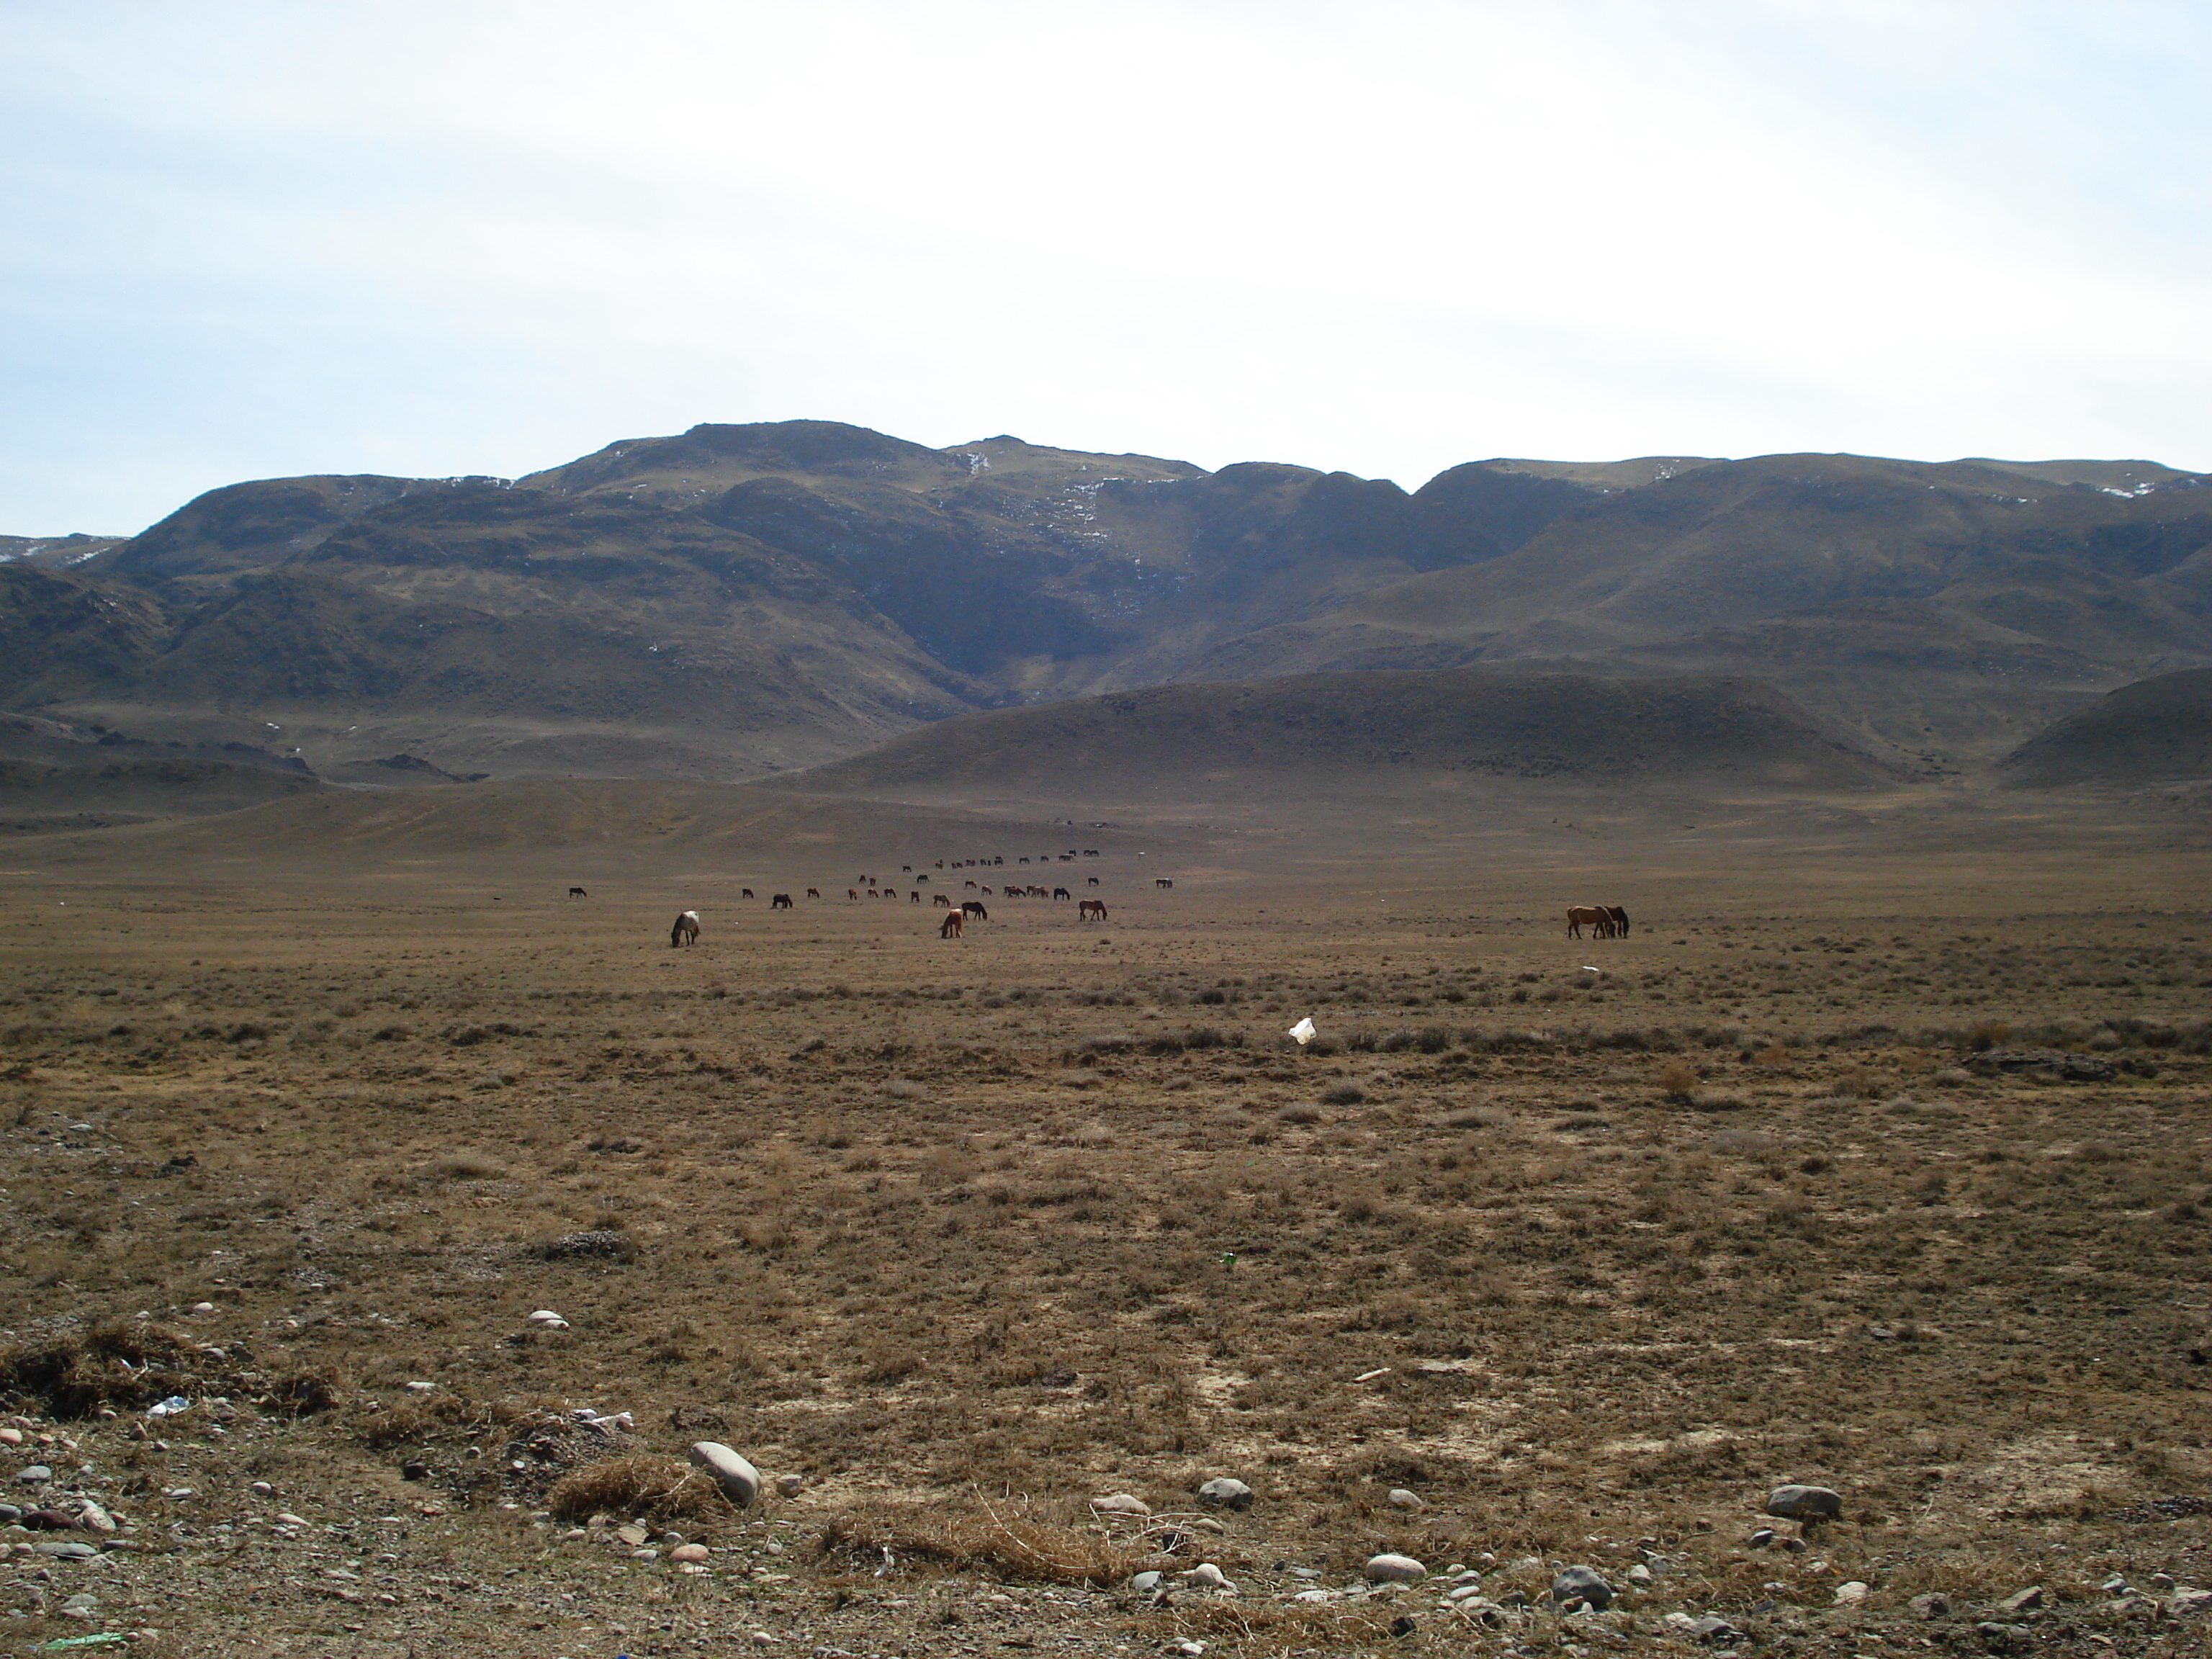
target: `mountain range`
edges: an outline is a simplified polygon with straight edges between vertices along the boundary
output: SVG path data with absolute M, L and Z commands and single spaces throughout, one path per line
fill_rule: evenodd
M 64 732 L 230 760 L 241 744 L 325 776 L 396 782 L 572 775 L 740 780 L 840 759 L 951 717 L 1180 684 L 1297 680 L 1365 671 L 1460 670 L 1626 684 L 1663 675 L 1778 687 L 1813 726 L 1854 742 L 1876 767 L 1981 768 L 2107 691 L 2155 675 L 2212 665 L 2212 477 L 2139 461 L 1913 461 L 1814 454 L 1571 463 L 1497 459 L 1455 466 L 1418 488 L 1270 462 L 1206 470 L 1178 460 L 1054 449 L 1003 436 L 938 449 L 833 422 L 698 426 L 678 436 L 633 440 L 520 479 L 310 476 L 216 489 L 132 538 L 0 538 L 0 706 Z

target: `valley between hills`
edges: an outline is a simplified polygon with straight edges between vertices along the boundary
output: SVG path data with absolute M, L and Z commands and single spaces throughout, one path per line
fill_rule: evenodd
M 519 481 L 306 478 L 218 489 L 135 538 L 0 542 L 8 674 L 0 781 L 0 1656 L 100 1637 L 141 1656 L 692 1656 L 1255 1655 L 2173 1656 L 2203 1653 L 2212 1607 L 2212 515 L 2204 478 L 2139 462 L 1903 462 L 1828 456 L 1470 464 L 1414 489 L 1285 465 L 1222 469 L 991 440 L 939 451 L 823 422 L 640 439 Z M 1626 933 L 1569 933 L 1569 905 L 1619 906 Z M 750 1461 L 757 1490 L 697 1467 L 702 1442 Z

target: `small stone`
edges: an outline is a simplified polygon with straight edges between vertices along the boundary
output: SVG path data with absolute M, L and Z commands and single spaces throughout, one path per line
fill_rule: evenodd
M 648 1547 L 638 1548 L 632 1552 L 633 1559 L 647 1563 L 657 1561 L 660 1552 L 656 1548 Z
M 35 1554 L 59 1560 L 82 1561 L 95 1558 L 100 1553 L 94 1546 L 86 1542 L 70 1540 L 40 1540 L 30 1547 Z
M 1150 1506 L 1132 1494 L 1123 1492 L 1095 1498 L 1090 1500 L 1090 1507 L 1098 1514 L 1127 1516 L 1135 1517 L 1149 1517 L 1152 1512 Z
M 1391 1504 L 1406 1509 L 1418 1509 L 1425 1507 L 1424 1501 L 1417 1493 L 1404 1488 L 1393 1488 L 1387 1494 L 1388 1500 Z
M 1188 1638 L 1174 1643 L 1168 1650 L 1183 1659 L 1200 1659 L 1206 1650 L 1206 1644 Z
M 1401 1614 L 1393 1620 L 1389 1628 L 1391 1637 L 1401 1638 L 1413 1635 L 1418 1628 L 1416 1621 L 1411 1615 Z
M 1218 1565 L 1210 1562 L 1200 1564 L 1181 1575 L 1186 1582 L 1195 1586 L 1217 1589 L 1229 1587 L 1229 1581 Z
M 1640 1585 L 1648 1585 L 1654 1582 L 1654 1574 L 1650 1567 L 1639 1562 L 1629 1567 L 1625 1576 L 1629 1582 Z
M 303 1527 L 309 1524 L 305 1519 L 290 1511 L 283 1511 L 276 1514 L 274 1517 L 275 1522 L 281 1525 L 294 1527 Z
M 542 1309 L 529 1314 L 526 1322 L 534 1325 L 567 1328 L 568 1322 L 562 1316 L 551 1310 Z
M 1807 1549 L 1806 1540 L 1799 1537 L 1789 1537 L 1781 1540 L 1780 1546 L 1784 1551 L 1792 1553 L 1802 1553 Z
M 48 1507 L 33 1510 L 21 1515 L 18 1522 L 24 1529 L 37 1531 L 63 1531 L 77 1529 L 77 1517 L 60 1510 Z
M 2172 1595 L 2167 1603 L 2168 1612 L 2177 1617 L 2190 1617 L 2212 1610 L 2212 1591 L 2191 1588 L 2178 1588 Z
M 1188 1523 L 1193 1528 L 1217 1534 L 1225 1534 L 1227 1531 L 1225 1525 L 1216 1518 L 1207 1516 L 1197 1516 L 1191 1518 Z
M 2033 1641 L 2033 1632 L 2025 1626 L 1993 1621 L 1983 1621 L 1976 1626 L 1977 1632 L 1989 1646 L 2002 1648 L 2013 1648 L 2025 1645 Z
M 47 1483 L 52 1480 L 52 1471 L 48 1466 L 34 1464 L 19 1470 L 15 1477 L 16 1482 L 25 1485 L 36 1485 Z
M 1869 1587 L 1863 1581 L 1852 1580 L 1838 1585 L 1833 1594 L 1833 1601 L 1838 1605 L 1852 1604 L 1863 1601 L 1869 1592 Z
M 88 1529 L 105 1534 L 112 1534 L 117 1530 L 117 1522 L 112 1515 L 99 1504 L 88 1500 L 82 1504 L 79 1518 L 82 1524 Z
M 0 1427 L 0 1444 L 20 1445 L 24 1443 L 24 1435 L 22 1431 L 12 1426 Z
M 1481 1587 L 1478 1582 L 1457 1584 L 1449 1590 L 1446 1599 L 1452 1602 L 1459 1602 L 1480 1595 Z
M 276 1493 L 276 1488 L 269 1482 L 264 1480 L 252 1482 L 248 1490 L 254 1495 L 265 1498 L 273 1497 Z
M 2153 1590 L 2161 1593 L 2170 1592 L 2177 1587 L 2177 1581 L 2169 1574 L 2162 1571 L 2152 1574 L 2147 1583 Z
M 1689 1620 L 1684 1629 L 1684 1633 L 1702 1644 L 1713 1645 L 1737 1639 L 1741 1633 L 1724 1618 L 1717 1615 L 1708 1614 Z
M 1764 1549 L 1774 1542 L 1777 1534 L 1774 1529 L 1763 1528 L 1754 1531 L 1747 1540 L 1749 1547 L 1755 1549 Z
M 12 1504 L 0 1503 L 0 1524 L 7 1524 L 17 1522 L 23 1512 L 21 1508 Z
M 1842 1497 L 1832 1489 L 1815 1486 L 1786 1485 L 1774 1490 L 1767 1501 L 1766 1512 L 1776 1516 L 1801 1519 L 1827 1517 L 1841 1515 Z
M 408 1391 L 421 1394 L 427 1393 L 434 1390 L 437 1385 L 433 1382 L 422 1380 L 409 1381 L 404 1386 Z
M 1393 1553 L 1376 1554 L 1366 1562 L 1363 1570 L 1364 1576 L 1368 1582 L 1376 1583 L 1393 1583 L 1415 1581 L 1425 1577 L 1428 1571 L 1423 1564 L 1412 1557 Z
M 2044 1604 L 2045 1594 L 2042 1585 L 2028 1587 L 2006 1598 L 1998 1604 L 1999 1612 L 2014 1615 L 2031 1609 L 2040 1607 Z
M 794 1474 L 787 1474 L 777 1478 L 775 1484 L 780 1495 L 787 1499 L 797 1498 L 805 1487 L 805 1480 L 804 1476 Z
M 1225 1508 L 1240 1512 L 1250 1508 L 1255 1495 L 1253 1489 L 1241 1480 L 1228 1477 L 1216 1477 L 1206 1481 L 1200 1486 L 1196 1494 L 1200 1503 L 1210 1507 Z
M 1551 1594 L 1553 1603 L 1563 1607 L 1583 1603 L 1601 1612 L 1611 1604 L 1614 1595 L 1613 1588 L 1601 1574 L 1587 1565 L 1571 1565 L 1558 1574 L 1553 1580 Z
M 1948 1596 L 1942 1593 L 1930 1592 L 1911 1597 L 1907 1605 L 1917 1615 L 1924 1620 L 1935 1620 L 1948 1616 L 1952 1609 Z
M 671 1551 L 669 1559 L 677 1563 L 702 1563 L 709 1559 L 711 1553 L 708 1546 L 694 1542 L 678 1545 Z
M 628 1523 L 615 1529 L 615 1534 L 622 1542 L 635 1547 L 643 1546 L 647 1542 L 650 1534 L 645 1527 L 634 1523 Z
M 741 1507 L 751 1504 L 758 1496 L 762 1480 L 757 1469 L 747 1460 L 726 1445 L 710 1442 L 695 1443 L 690 1449 L 690 1462 L 710 1473 L 731 1500 Z
M 1139 1594 L 1148 1594 L 1158 1589 L 1164 1578 L 1164 1574 L 1158 1571 L 1147 1571 L 1133 1575 L 1128 1582 L 1128 1588 Z
M 187 1486 L 165 1490 L 163 1496 L 173 1502 L 180 1502 L 191 1500 L 198 1497 L 197 1489 Z
M 191 1311 L 196 1315 L 211 1314 L 216 1311 L 215 1304 L 210 1302 L 203 1301 L 193 1304 Z

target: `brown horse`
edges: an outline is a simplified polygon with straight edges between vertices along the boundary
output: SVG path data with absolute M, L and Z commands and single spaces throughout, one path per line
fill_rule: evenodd
M 1582 927 L 1589 926 L 1598 937 L 1610 937 L 1613 925 L 1611 915 L 1605 908 L 1577 905 L 1571 907 L 1567 913 L 1567 932 L 1570 938 L 1580 938 Z
M 1629 935 L 1630 928 L 1629 918 L 1624 908 L 1617 906 L 1607 906 L 1607 910 L 1614 935 L 1624 939 Z
M 939 933 L 940 939 L 955 939 L 963 937 L 966 914 L 961 909 L 949 909 L 941 924 Z
M 696 911 L 687 910 L 679 914 L 672 927 L 671 939 L 672 948 L 696 944 L 701 927 L 700 920 Z
M 1079 902 L 1079 919 L 1087 920 L 1094 918 L 1102 921 L 1107 919 L 1107 908 L 1103 900 L 1085 898 Z

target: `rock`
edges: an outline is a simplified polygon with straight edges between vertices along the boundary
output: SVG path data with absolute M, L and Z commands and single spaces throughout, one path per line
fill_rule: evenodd
M 656 1562 L 660 1555 L 658 1548 L 647 1547 L 635 1549 L 631 1552 L 633 1559 L 644 1563 Z
M 1598 1571 L 1586 1565 L 1571 1565 L 1559 1573 L 1553 1580 L 1551 1593 L 1553 1602 L 1563 1607 L 1576 1604 L 1585 1604 L 1601 1612 L 1610 1606 L 1614 1595 L 1613 1587 Z
M 1741 1639 L 1741 1632 L 1724 1618 L 1717 1615 L 1708 1614 L 1689 1621 L 1684 1632 L 1693 1640 L 1705 1645 L 1716 1645 Z
M 1650 1567 L 1640 1562 L 1630 1566 L 1625 1576 L 1630 1583 L 1641 1586 L 1647 1586 L 1654 1582 L 1654 1574 Z
M 22 1431 L 12 1426 L 0 1427 L 0 1444 L 15 1445 L 21 1445 L 24 1442 L 24 1435 Z
M 1150 1506 L 1132 1494 L 1123 1492 L 1090 1499 L 1090 1507 L 1098 1514 L 1127 1516 L 1135 1517 L 1149 1517 L 1152 1512 Z
M 1814 1486 L 1787 1485 L 1776 1489 L 1770 1497 L 1765 1509 L 1768 1514 L 1786 1518 L 1805 1519 L 1840 1516 L 1842 1506 L 1841 1496 L 1832 1489 Z
M 1219 1566 L 1212 1563 L 1202 1563 L 1181 1575 L 1185 1582 L 1194 1586 L 1218 1589 L 1231 1587 Z
M 1524 1592 L 1514 1589 L 1497 1597 L 1497 1604 L 1503 1608 L 1519 1608 L 1528 1606 L 1528 1599 Z
M 779 1494 L 787 1499 L 798 1497 L 805 1485 L 805 1476 L 794 1474 L 788 1474 L 778 1477 L 775 1483 Z
M 650 1534 L 645 1527 L 630 1522 L 615 1529 L 615 1535 L 621 1541 L 633 1547 L 642 1547 L 647 1542 Z
M 35 1554 L 54 1559 L 74 1561 L 88 1560 L 97 1557 L 100 1552 L 93 1545 L 86 1542 L 70 1540 L 40 1540 L 30 1547 Z
M 1907 1605 L 1917 1615 L 1924 1620 L 1933 1620 L 1947 1617 L 1952 1610 L 1949 1597 L 1941 1593 L 1931 1592 L 1912 1597 Z
M 248 1490 L 254 1495 L 265 1498 L 273 1497 L 276 1493 L 276 1488 L 270 1483 L 264 1480 L 252 1482 Z
M 1854 1604 L 1864 1600 L 1869 1592 L 1869 1586 L 1863 1581 L 1851 1580 L 1838 1585 L 1833 1594 L 1832 1601 L 1838 1605 Z
M 2172 1593 L 2166 1604 L 2167 1612 L 2173 1617 L 2191 1617 L 2212 1611 L 2212 1591 L 2191 1588 L 2179 1588 Z
M 190 1311 L 196 1315 L 211 1314 L 216 1311 L 215 1304 L 210 1302 L 203 1301 L 194 1304 Z
M 1413 1635 L 1418 1628 L 1416 1621 L 1411 1615 L 1401 1614 L 1393 1620 L 1389 1628 L 1391 1637 L 1401 1638 Z
M 711 1553 L 707 1546 L 695 1542 L 680 1544 L 671 1550 L 670 1559 L 678 1563 L 702 1563 L 709 1559 Z
M 17 1523 L 27 1530 L 41 1531 L 63 1531 L 77 1529 L 77 1520 L 76 1516 L 58 1509 L 49 1507 L 32 1510 L 21 1515 Z
M 1445 1599 L 1449 1601 L 1456 1603 L 1480 1596 L 1482 1589 L 1478 1582 L 1455 1585 L 1449 1591 Z
M 1216 1477 L 1206 1481 L 1200 1486 L 1196 1494 L 1200 1503 L 1210 1507 L 1224 1508 L 1239 1512 L 1248 1510 L 1252 1504 L 1255 1495 L 1252 1488 L 1241 1480 L 1228 1477 Z
M 1754 1531 L 1747 1540 L 1749 1547 L 1755 1549 L 1765 1548 L 1773 1542 L 1777 1535 L 1774 1529 L 1762 1528 Z
M 1410 1557 L 1396 1553 L 1386 1553 L 1373 1556 L 1366 1562 L 1363 1571 L 1364 1578 L 1370 1583 L 1382 1583 L 1412 1582 L 1425 1577 L 1428 1571 L 1422 1563 Z
M 1387 1495 L 1388 1501 L 1394 1505 L 1411 1510 L 1425 1507 L 1424 1501 L 1418 1494 L 1406 1488 L 1395 1488 L 1390 1490 Z
M 0 1503 L 0 1525 L 13 1523 L 19 1520 L 23 1512 L 18 1506 L 9 1504 Z
M 289 1511 L 280 1512 L 273 1517 L 276 1522 L 281 1525 L 294 1527 L 303 1527 L 309 1524 L 305 1519 Z
M 1196 1640 L 1184 1639 L 1172 1644 L 1168 1650 L 1181 1659 L 1200 1659 L 1206 1650 L 1206 1644 Z
M 2070 1081 L 2107 1081 L 2116 1075 L 2111 1061 L 2096 1056 L 2045 1048 L 1994 1048 L 1968 1057 L 1967 1064 L 1978 1071 L 2012 1073 L 2042 1073 Z
M 2148 1581 L 2150 1589 L 2161 1593 L 2170 1592 L 2177 1587 L 2176 1580 L 2169 1574 L 2161 1571 L 2152 1574 Z
M 531 1325 L 561 1329 L 568 1328 L 568 1321 L 554 1310 L 541 1309 L 530 1314 L 526 1322 Z
M 437 1386 L 434 1382 L 422 1380 L 409 1381 L 404 1386 L 409 1392 L 419 1394 L 426 1394 L 434 1390 Z
M 99 1598 L 88 1592 L 82 1592 L 67 1598 L 59 1611 L 60 1617 L 91 1623 L 98 1618 Z
M 52 1478 L 52 1470 L 48 1466 L 33 1464 L 17 1471 L 15 1479 L 18 1483 L 25 1485 L 38 1485 L 50 1482 Z
M 90 1530 L 104 1534 L 112 1534 L 117 1531 L 118 1524 L 112 1514 L 96 1502 L 87 1500 L 82 1503 L 79 1517 L 80 1524 Z
M 1128 1582 L 1128 1589 L 1140 1594 L 1148 1594 L 1158 1589 L 1164 1578 L 1164 1573 L 1158 1571 L 1147 1571 L 1134 1574 Z
M 2025 1626 L 1993 1621 L 1984 1621 L 1976 1625 L 1976 1632 L 1988 1646 L 2002 1649 L 2011 1649 L 2025 1646 L 2033 1641 L 2033 1632 Z
M 1228 1530 L 1223 1522 L 1211 1516 L 1199 1516 L 1192 1518 L 1189 1523 L 1192 1528 L 1218 1534 L 1225 1534 Z
M 741 1507 L 751 1504 L 758 1496 L 761 1482 L 757 1470 L 748 1461 L 726 1446 L 716 1442 L 695 1443 L 690 1449 L 690 1462 L 710 1472 L 732 1501 Z
M 2006 1598 L 1998 1604 L 1998 1611 L 2013 1615 L 2043 1606 L 2045 1598 L 2044 1588 L 2038 1585 L 2030 1587 Z

